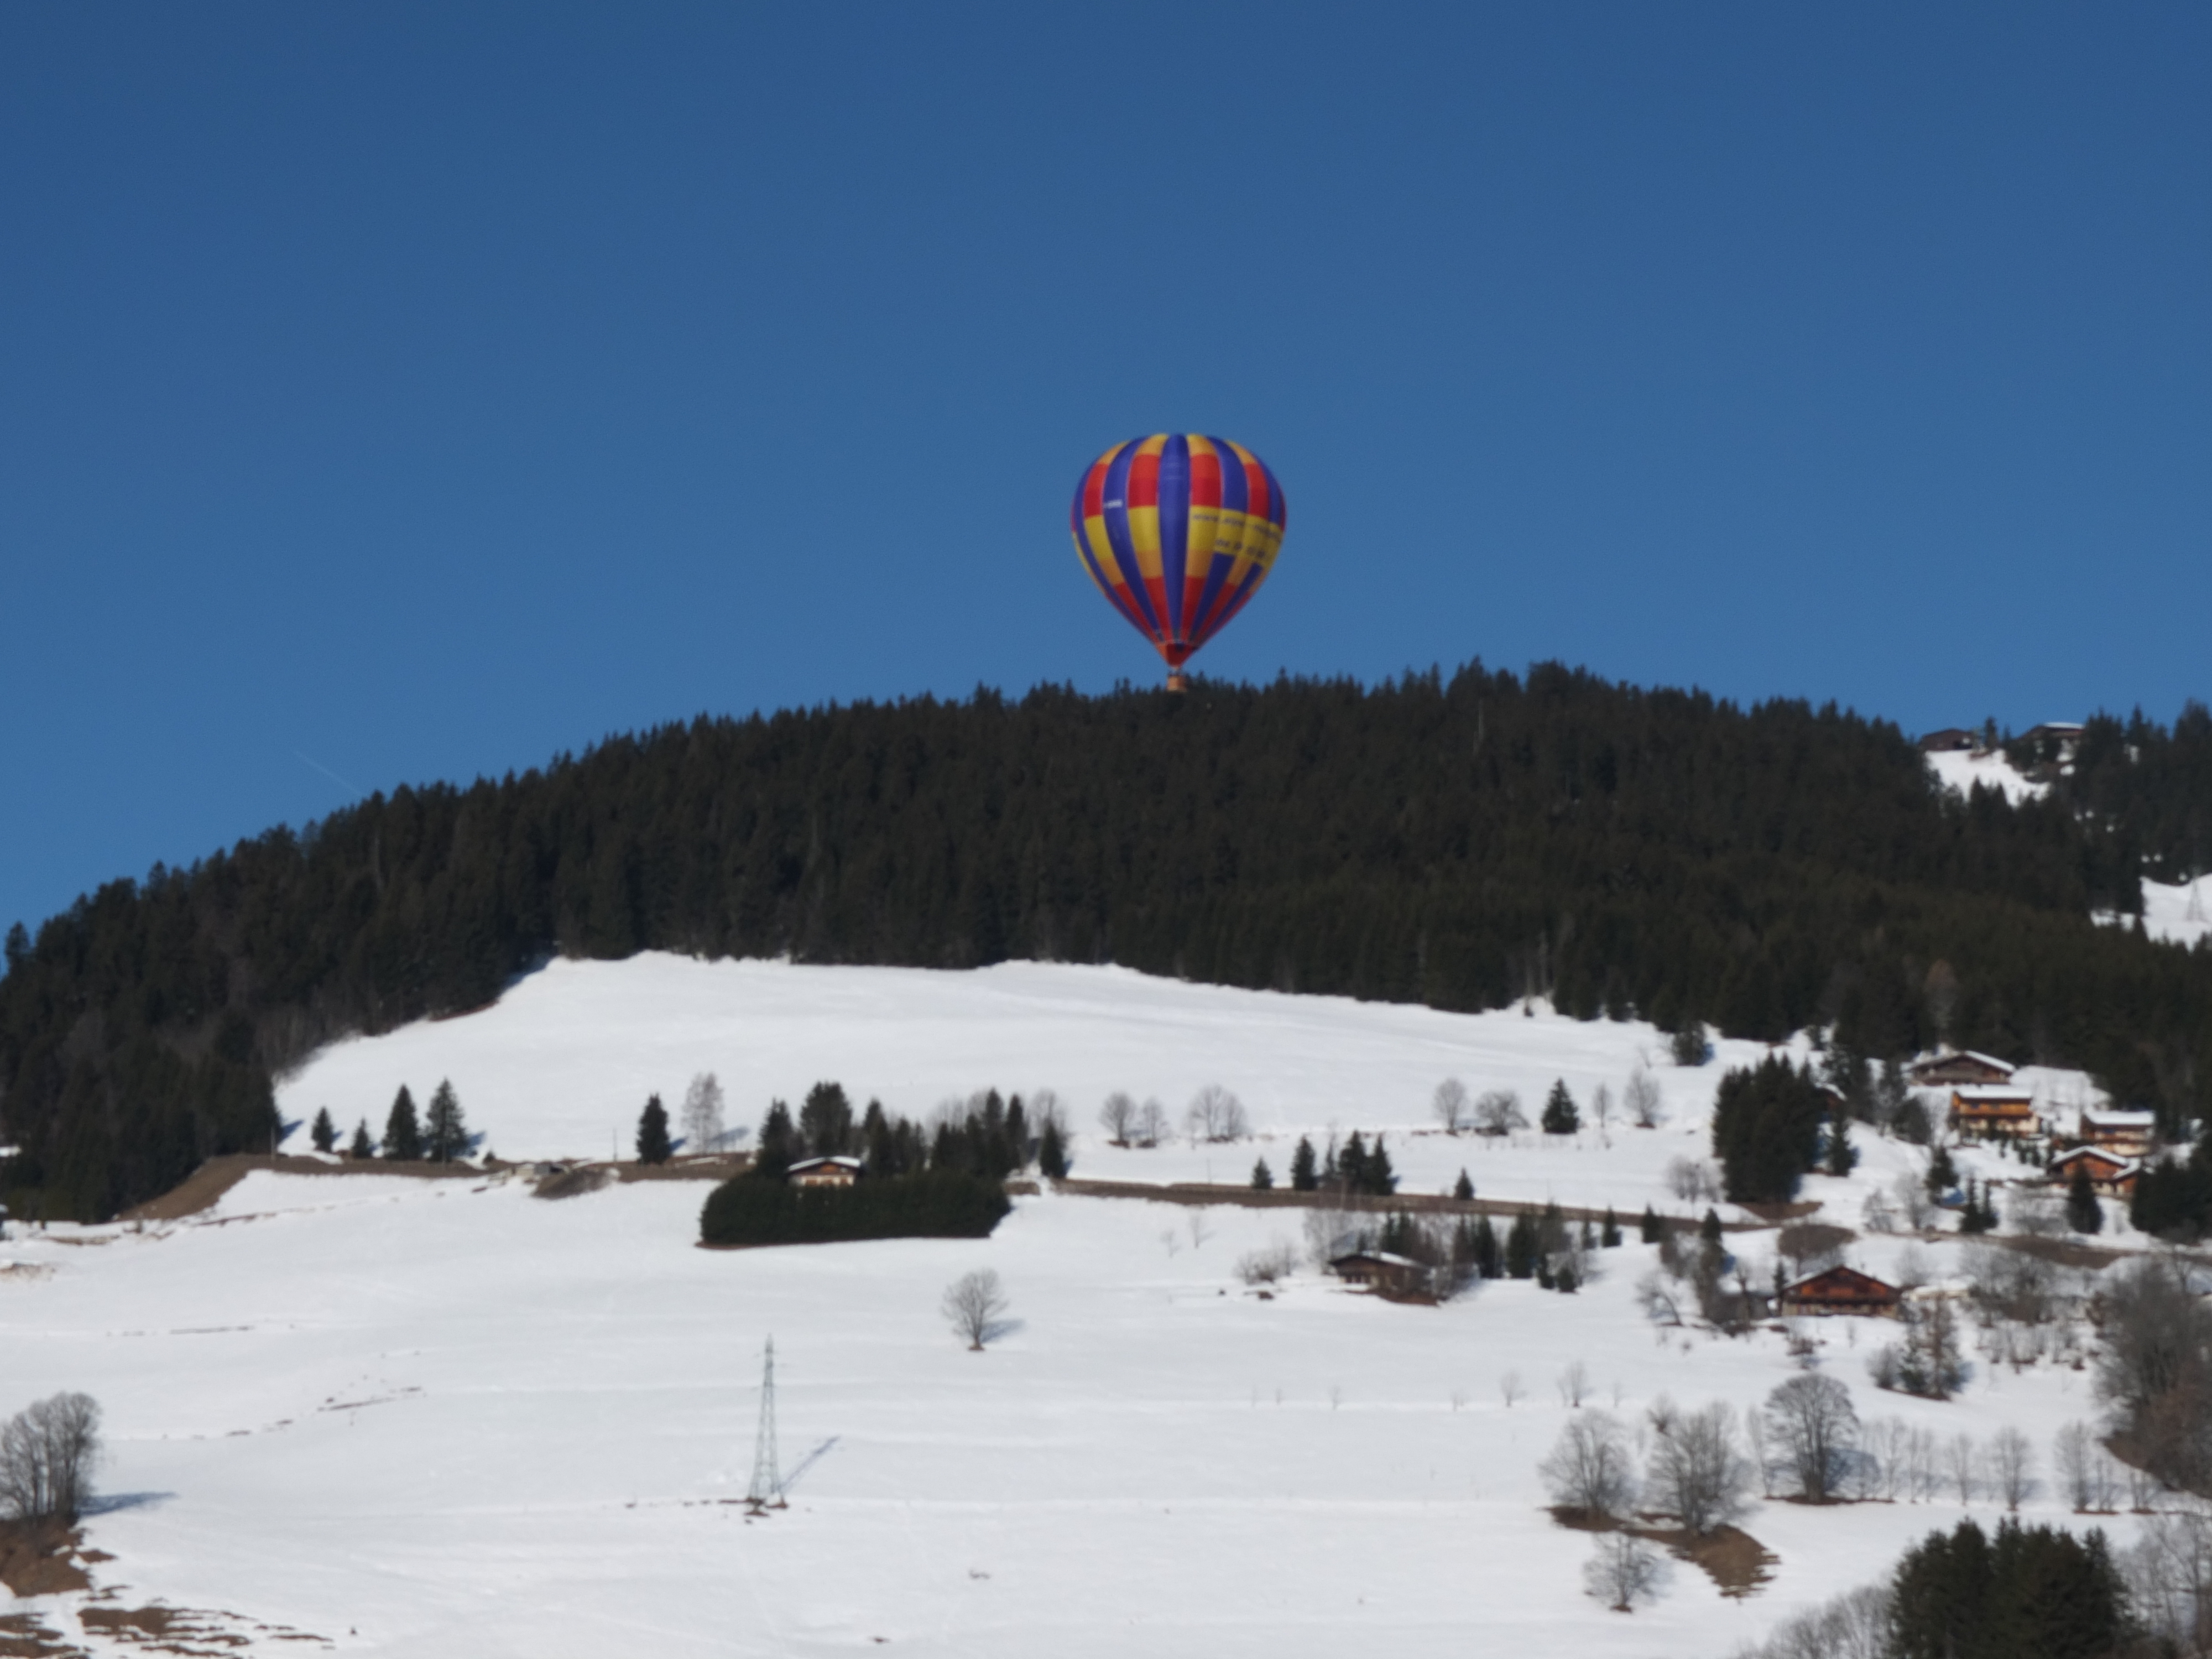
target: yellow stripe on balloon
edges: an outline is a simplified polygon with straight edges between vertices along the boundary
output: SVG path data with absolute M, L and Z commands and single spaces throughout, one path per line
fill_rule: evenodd
M 1159 514 L 1157 507 L 1128 508 L 1127 514 L 1130 539 L 1140 575 L 1146 580 L 1159 579 L 1163 570 L 1159 532 Z

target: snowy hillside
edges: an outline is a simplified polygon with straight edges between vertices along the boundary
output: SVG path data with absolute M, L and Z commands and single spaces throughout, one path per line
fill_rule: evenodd
M 90 1523 L 124 1607 L 157 1599 L 322 1637 L 334 1650 L 426 1656 L 817 1655 L 867 1650 L 962 1656 L 1533 1652 L 1717 1659 L 1796 1608 L 1882 1573 L 1905 1544 L 1959 1515 L 1956 1498 L 1820 1507 L 1760 1501 L 1742 1523 L 1778 1559 L 1761 1594 L 1734 1601 L 1685 1563 L 1656 1607 L 1623 1617 L 1582 1595 L 1589 1537 L 1552 1524 L 1535 1467 L 1571 1413 L 1557 1384 L 1579 1361 L 1595 1407 L 1637 1420 L 1656 1399 L 1753 1406 L 1799 1367 L 1775 1332 L 1734 1340 L 1651 1325 L 1634 1292 L 1655 1252 L 1635 1243 L 1596 1255 L 1598 1279 L 1574 1297 L 1499 1280 L 1443 1308 L 1398 1306 L 1351 1294 L 1308 1268 L 1264 1301 L 1233 1270 L 1245 1252 L 1301 1239 L 1298 1212 L 1049 1195 L 1022 1200 L 994 1237 L 724 1252 L 694 1248 L 702 1184 L 647 1182 L 548 1203 L 513 1178 L 474 1182 L 254 1174 L 203 1217 L 152 1227 L 60 1228 L 0 1245 L 0 1412 L 66 1387 L 94 1394 L 108 1412 L 112 1507 Z M 1649 1028 L 1510 1012 L 1477 1016 L 1177 985 L 1109 969 L 1018 965 L 957 975 L 655 958 L 550 967 L 487 1012 L 336 1048 L 284 1085 L 285 1115 L 380 1119 L 395 1088 L 449 1078 L 501 1154 L 601 1153 L 653 1089 L 675 1097 L 694 1070 L 718 1070 L 738 1117 L 827 1075 L 909 1114 L 982 1085 L 1059 1090 L 1084 1128 L 1109 1087 L 1180 1105 L 1209 1080 L 1236 1089 L 1271 1142 L 1126 1152 L 1079 1139 L 1079 1174 L 1242 1180 L 1257 1146 L 1283 1163 L 1296 1133 L 1386 1129 L 1410 1190 L 1442 1187 L 1465 1164 L 1486 1195 L 1674 1209 L 1665 1164 L 1703 1154 L 1715 1066 L 1672 1068 Z M 2045 1518 L 2051 1435 L 2094 1410 L 2087 1371 L 1978 1364 L 1964 1400 L 1943 1405 L 1875 1390 L 1864 1361 L 1894 1328 L 1844 1319 L 1810 1332 L 1815 1363 L 1851 1387 L 1860 1414 L 1980 1437 L 2017 1424 L 2044 1455 Z M 1583 1103 L 1648 1059 L 1667 1096 L 1668 1123 L 1495 1147 L 1424 1132 L 1436 1080 L 1517 1088 L 1531 1113 L 1559 1076 Z M 788 1513 L 748 1523 L 738 1505 L 751 1463 L 760 1342 L 779 1351 L 783 1467 L 798 1472 Z M 982 1355 L 963 1351 L 937 1314 L 945 1285 L 977 1265 L 1002 1275 L 1021 1328 Z M 1840 1220 L 1923 1154 L 1867 1135 L 1861 1175 L 1808 1184 Z M 1958 1247 L 1863 1236 L 1849 1259 L 1892 1274 L 1911 1250 L 1938 1280 L 1960 1271 Z M 1772 1233 L 1733 1236 L 1754 1281 L 1771 1272 Z M 71 1597 L 17 1604 L 75 1629 Z M 249 1651 L 323 1651 L 246 1632 Z M 2030 1075 L 2057 1102 L 2082 1080 Z
M 1940 750 L 1926 755 L 1927 763 L 1942 782 L 1962 795 L 1968 794 L 1975 783 L 1997 791 L 2012 803 L 2039 798 L 2048 792 L 2048 784 L 2029 779 L 2014 768 L 2001 750 L 1986 751 Z

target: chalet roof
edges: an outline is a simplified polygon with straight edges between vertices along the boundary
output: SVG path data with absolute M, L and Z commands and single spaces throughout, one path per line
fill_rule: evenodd
M 1913 1064 L 1908 1070 L 1915 1073 L 1959 1060 L 1974 1061 L 2002 1072 L 2009 1077 L 2016 1068 L 2013 1065 L 1996 1057 L 1976 1051 L 1959 1050 L 1945 1050 Z
M 1332 1258 L 1330 1265 L 1333 1268 L 1346 1263 L 1364 1261 L 1395 1267 L 1425 1271 L 1423 1264 L 1396 1254 L 1373 1250 L 1358 1250 Z
M 1990 1104 L 2010 1103 L 2033 1104 L 2032 1092 L 2016 1085 L 1959 1085 L 1952 1086 L 1951 1092 L 1956 1099 L 1966 1103 Z
M 2148 1130 L 2155 1127 L 2156 1114 L 2147 1110 L 2130 1110 L 2101 1109 L 2084 1108 L 2081 1114 L 2081 1121 L 2084 1128 L 2092 1126 L 2106 1128 Z
M 858 1158 L 842 1155 L 811 1158 L 797 1161 L 788 1166 L 788 1173 L 794 1174 L 818 1169 L 832 1167 L 859 1173 L 864 1169 L 863 1160 Z
M 2140 1172 L 2140 1164 L 2136 1159 L 2122 1156 L 2098 1147 L 2085 1146 L 2073 1149 L 2050 1159 L 2047 1168 L 2052 1171 L 2078 1161 L 2091 1160 L 2112 1166 L 2116 1176 Z
M 1784 1294 L 1824 1281 L 1838 1280 L 1850 1283 L 1865 1289 L 1895 1295 L 1900 1294 L 1898 1288 L 1860 1270 L 1844 1266 L 1836 1265 L 1802 1276 L 1784 1285 Z

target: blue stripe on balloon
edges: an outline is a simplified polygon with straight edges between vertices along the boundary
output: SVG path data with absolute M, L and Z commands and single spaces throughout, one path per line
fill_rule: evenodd
M 1183 615 L 1184 583 L 1188 569 L 1190 503 L 1190 465 L 1188 439 L 1182 434 L 1169 434 L 1161 452 L 1158 480 L 1158 503 L 1164 585 L 1167 607 L 1169 639 L 1177 641 L 1186 637 L 1187 620 Z

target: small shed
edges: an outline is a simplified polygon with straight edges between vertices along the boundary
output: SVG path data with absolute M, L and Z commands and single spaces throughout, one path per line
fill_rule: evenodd
M 1429 1269 L 1421 1263 L 1390 1252 L 1362 1250 L 1335 1256 L 1329 1262 L 1330 1270 L 1348 1285 L 1370 1289 L 1384 1295 L 1415 1295 L 1429 1289 Z
M 786 1178 L 791 1185 L 805 1187 L 849 1187 L 854 1184 L 862 1173 L 863 1164 L 860 1158 L 846 1156 L 830 1156 L 808 1158 L 796 1162 L 789 1167 Z
M 1821 1316 L 1850 1315 L 1894 1317 L 1901 1303 L 1901 1291 L 1896 1287 L 1851 1267 L 1837 1266 L 1806 1276 L 1784 1286 L 1781 1311 L 1786 1316 Z
M 2048 1165 L 2048 1175 L 2054 1183 L 2069 1185 L 2077 1169 L 2087 1170 L 2092 1189 L 2101 1197 L 2131 1198 L 2141 1166 L 2134 1158 L 2119 1156 L 2095 1146 L 2081 1146 L 2054 1158 Z
M 1952 1090 L 1950 1119 L 1952 1128 L 1962 1136 L 1980 1139 L 2029 1137 L 2040 1132 L 2041 1125 L 2030 1092 L 2007 1085 L 1960 1085 Z
M 2086 1145 L 2130 1158 L 2143 1155 L 2150 1151 L 2157 1121 L 2152 1112 L 2084 1109 L 2079 1117 L 2078 1139 Z
M 1997 1058 L 1972 1051 L 1948 1051 L 1910 1066 L 1909 1074 L 1913 1084 L 1923 1086 L 2006 1084 L 2011 1080 L 2015 1068 Z

